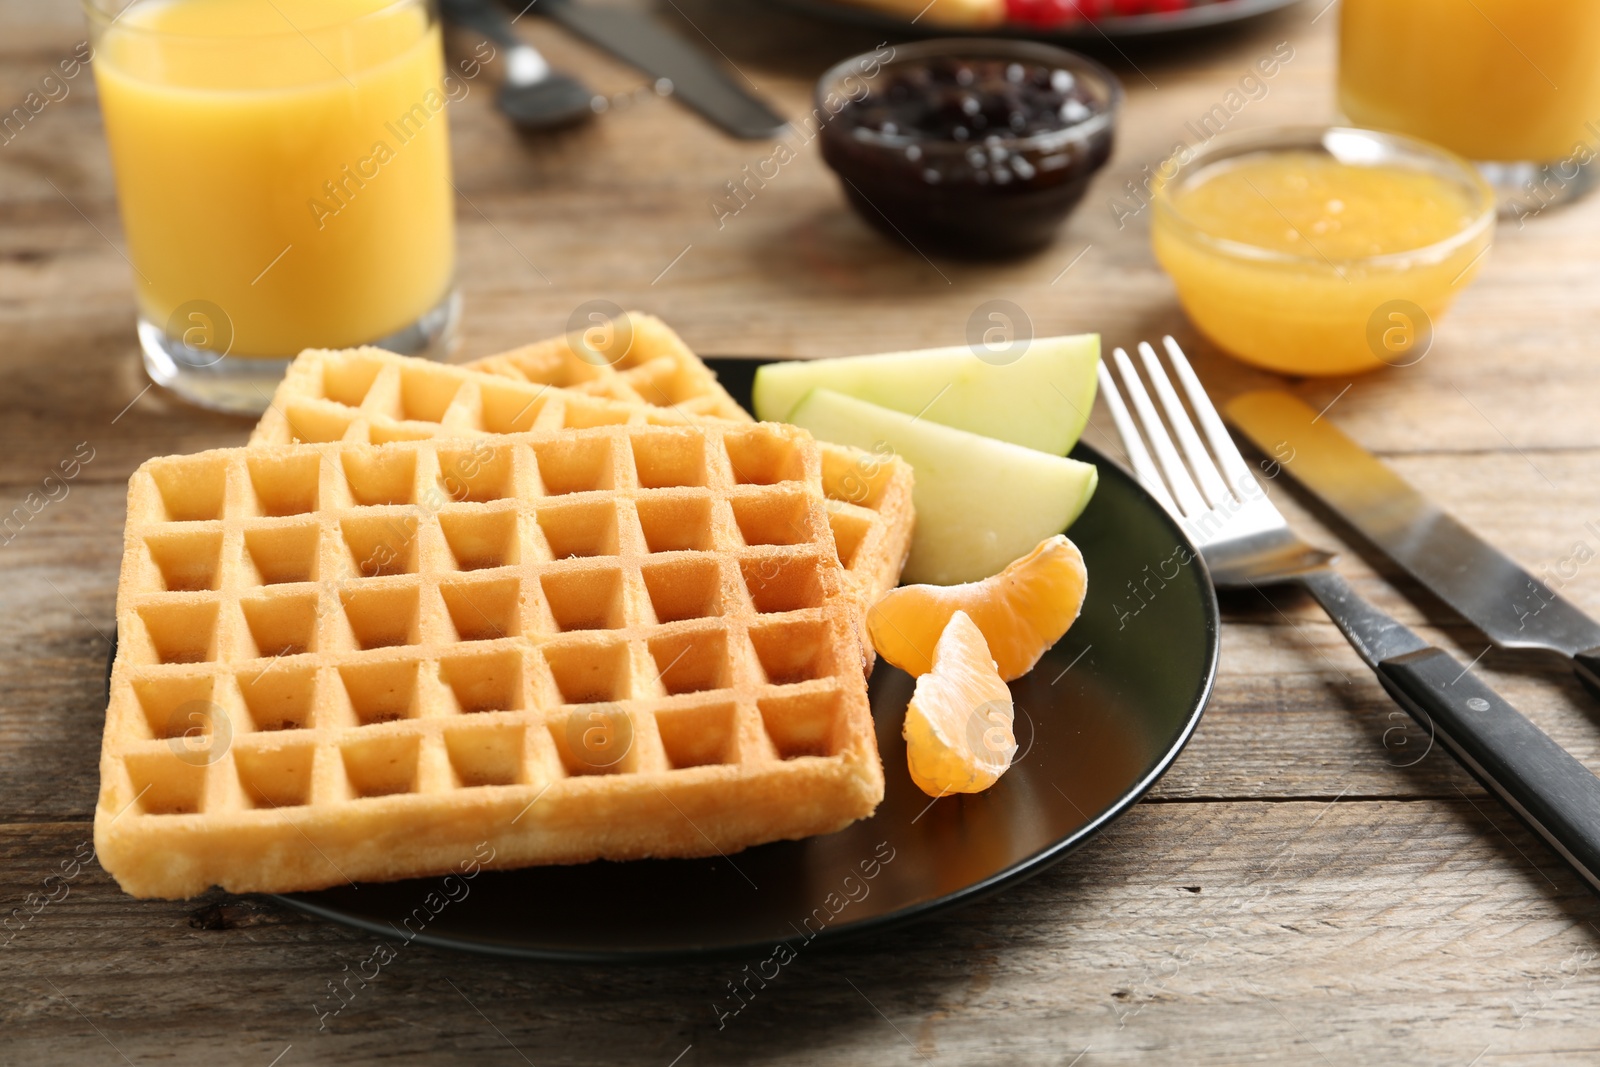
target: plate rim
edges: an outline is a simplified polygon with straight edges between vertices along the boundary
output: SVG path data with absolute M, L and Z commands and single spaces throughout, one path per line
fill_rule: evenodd
M 1160 760 L 1093 820 L 984 879 L 945 894 L 887 913 L 829 926 L 812 937 L 765 939 L 722 945 L 702 945 L 644 949 L 597 949 L 545 948 L 489 942 L 470 937 L 437 935 L 424 931 L 404 940 L 407 945 L 416 942 L 438 949 L 516 960 L 578 964 L 663 964 L 741 956 L 772 949 L 779 945 L 834 945 L 918 922 L 938 913 L 971 904 L 1048 870 L 1134 807 L 1167 772 L 1191 740 L 1214 692 L 1220 656 L 1221 618 L 1215 587 L 1200 551 L 1183 529 L 1127 468 L 1090 443 L 1080 440 L 1075 447 L 1089 453 L 1098 467 L 1125 481 L 1149 506 L 1180 546 L 1187 549 L 1199 573 L 1206 653 L 1204 676 L 1181 729 Z M 393 936 L 393 926 L 304 898 L 307 894 L 258 894 L 294 910 L 329 922 L 385 936 Z M 775 361 L 768 356 L 705 356 L 705 360 L 714 370 L 722 363 Z
M 924 28 L 887 11 L 857 5 L 843 0 L 767 0 L 767 4 L 820 19 L 913 33 L 920 37 L 998 37 L 1066 42 L 1107 41 L 1156 38 L 1170 34 L 1200 31 L 1249 19 L 1287 8 L 1301 0 L 1231 0 L 1227 4 L 1210 3 L 1176 12 L 1158 12 L 1109 17 L 1089 22 L 1075 23 L 1072 28 L 1037 27 L 1008 21 L 997 26 L 979 27 L 941 25 Z

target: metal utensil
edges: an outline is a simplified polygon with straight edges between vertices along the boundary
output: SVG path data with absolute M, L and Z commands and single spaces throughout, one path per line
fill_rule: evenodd
M 634 66 L 658 81 L 665 79 L 670 83 L 672 94 L 713 123 L 737 137 L 756 140 L 777 138 L 787 126 L 787 121 L 772 108 L 728 77 L 712 60 L 644 13 L 623 8 L 574 0 L 539 0 L 534 10 Z
M 1227 418 L 1265 453 L 1277 453 L 1281 468 L 1502 649 L 1548 649 L 1571 659 L 1581 680 L 1600 695 L 1600 624 L 1445 512 L 1300 400 L 1282 391 L 1258 391 L 1240 397 L 1226 405 Z
M 1295 534 L 1255 480 L 1177 342 L 1167 336 L 1165 348 L 1210 446 L 1209 452 L 1151 345 L 1139 345 L 1142 363 L 1181 446 L 1176 446 L 1126 352 L 1118 347 L 1113 356 L 1140 419 L 1136 424 L 1106 363 L 1099 365 L 1100 384 L 1138 479 L 1190 533 L 1219 588 L 1285 584 L 1300 585 L 1317 600 L 1395 700 L 1567 860 L 1596 890 L 1600 890 L 1600 780 L 1461 664 L 1361 598 L 1330 566 L 1333 554 L 1310 545 Z
M 440 12 L 446 20 L 481 34 L 506 50 L 503 81 L 497 97 L 497 107 L 519 126 L 529 129 L 545 129 L 569 125 L 593 116 L 595 94 L 575 78 L 552 69 L 539 51 L 517 35 L 509 18 L 493 0 L 440 0 Z

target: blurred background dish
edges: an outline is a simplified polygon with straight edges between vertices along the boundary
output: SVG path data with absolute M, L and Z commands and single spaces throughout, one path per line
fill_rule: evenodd
M 820 18 L 890 29 L 906 34 L 931 36 L 957 29 L 964 33 L 980 33 L 1082 42 L 1169 35 L 1209 28 L 1247 19 L 1289 6 L 1299 0 L 1154 0 L 1078 0 L 1076 7 L 1071 0 L 933 0 L 931 6 L 927 0 L 768 0 L 774 4 Z

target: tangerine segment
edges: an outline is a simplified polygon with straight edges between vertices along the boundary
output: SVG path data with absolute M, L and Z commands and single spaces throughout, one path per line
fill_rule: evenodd
M 936 645 L 955 612 L 965 611 L 981 631 L 1003 679 L 1009 681 L 1025 675 L 1064 634 L 1078 616 L 1086 594 L 1087 576 L 1081 553 L 1067 537 L 1059 534 L 1040 543 L 1034 550 L 989 579 L 953 586 L 912 585 L 896 589 L 882 597 L 869 612 L 868 626 L 873 645 L 887 661 L 917 677 L 933 669 Z
M 1017 749 L 1013 731 L 1014 710 L 1010 692 L 999 674 L 979 628 L 964 611 L 954 613 L 934 649 L 932 669 L 918 678 L 903 729 L 910 774 L 915 784 L 931 797 L 987 790 L 1010 765 Z

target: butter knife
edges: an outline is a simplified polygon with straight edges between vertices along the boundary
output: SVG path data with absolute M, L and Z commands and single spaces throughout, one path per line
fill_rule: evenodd
M 658 80 L 669 80 L 672 94 L 716 125 L 740 139 L 776 139 L 787 127 L 787 121 L 767 104 L 736 83 L 708 57 L 643 12 L 584 0 L 537 0 L 532 9 Z
M 1570 659 L 1578 676 L 1595 695 L 1600 696 L 1600 625 L 1547 585 L 1433 503 L 1306 404 L 1282 391 L 1258 391 L 1239 396 L 1225 407 L 1226 418 L 1296 481 L 1473 625 L 1499 648 L 1549 650 Z

